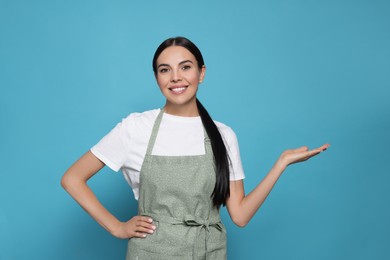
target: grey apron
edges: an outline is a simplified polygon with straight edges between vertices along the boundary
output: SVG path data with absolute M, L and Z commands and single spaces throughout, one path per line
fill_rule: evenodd
M 220 219 L 219 210 L 212 205 L 211 195 L 215 185 L 215 174 L 212 148 L 205 132 L 205 154 L 193 156 L 160 156 L 151 154 L 154 146 L 158 131 L 163 115 L 162 108 L 155 122 L 140 173 L 140 191 L 138 205 L 138 214 L 152 217 L 156 229 L 154 234 L 149 234 L 144 238 L 132 238 L 128 240 L 127 260 L 198 260 L 203 259 L 226 260 L 226 231 Z

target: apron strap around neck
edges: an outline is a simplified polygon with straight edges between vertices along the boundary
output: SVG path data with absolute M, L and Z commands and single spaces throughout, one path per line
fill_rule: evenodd
M 204 127 L 203 125 L 204 132 L 203 130 L 204 134 L 204 140 L 205 154 L 207 155 L 211 155 L 213 158 L 213 153 L 212 149 L 211 142 L 210 138 L 209 138 L 205 128 Z
M 149 140 L 147 149 L 146 154 L 151 156 L 153 148 L 157 137 L 158 131 L 159 128 L 162 120 L 163 112 L 164 114 L 164 110 L 165 109 L 161 108 L 159 113 L 154 123 L 154 125 L 152 131 L 151 136 Z

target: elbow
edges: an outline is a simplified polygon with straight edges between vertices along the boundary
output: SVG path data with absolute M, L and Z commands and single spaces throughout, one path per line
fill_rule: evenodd
M 78 190 L 84 186 L 82 185 L 86 185 L 87 181 L 79 176 L 73 172 L 69 171 L 67 171 L 62 177 L 60 183 L 64 190 L 68 192 L 71 195 L 75 193 Z
M 233 223 L 237 226 L 241 228 L 244 228 L 249 222 L 248 220 L 238 217 L 234 217 L 236 218 L 232 218 Z
M 69 185 L 70 181 L 66 174 L 65 173 L 61 179 L 60 183 L 63 189 L 68 190 L 68 189 L 70 185 L 70 183 Z
M 73 186 L 74 188 L 77 182 L 77 179 L 74 178 L 76 177 L 68 172 L 66 172 L 61 179 L 60 183 L 63 188 L 68 192 L 72 189 Z
M 248 222 L 243 221 L 241 222 L 234 222 L 236 226 L 241 227 L 239 228 L 244 228 L 248 223 Z

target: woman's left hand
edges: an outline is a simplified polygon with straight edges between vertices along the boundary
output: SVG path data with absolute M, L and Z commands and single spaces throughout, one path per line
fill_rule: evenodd
M 329 144 L 325 144 L 315 149 L 309 150 L 308 147 L 304 146 L 299 148 L 294 149 L 290 149 L 283 152 L 279 158 L 277 163 L 278 163 L 284 167 L 284 168 L 292 164 L 305 161 L 309 159 L 314 156 L 318 155 L 321 152 L 326 150 L 330 145 Z

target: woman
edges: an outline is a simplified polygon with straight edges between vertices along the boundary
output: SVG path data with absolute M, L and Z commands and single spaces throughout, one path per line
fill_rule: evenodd
M 119 124 L 96 145 L 67 170 L 62 179 L 62 185 L 79 204 L 101 225 L 114 236 L 129 240 L 128 244 L 127 259 L 170 259 L 226 259 L 226 232 L 219 215 L 220 205 L 226 205 L 231 218 L 236 225 L 243 227 L 247 224 L 264 201 L 276 182 L 288 165 L 306 160 L 327 149 L 328 143 L 314 150 L 303 147 L 283 152 L 263 181 L 248 195 L 244 194 L 243 174 L 236 136 L 230 128 L 218 122 L 214 122 L 196 97 L 198 86 L 204 79 L 206 70 L 200 50 L 190 41 L 184 37 L 169 38 L 159 46 L 153 58 L 153 69 L 157 83 L 166 99 L 164 108 L 131 114 Z M 87 180 L 106 165 L 116 171 L 120 169 L 131 186 L 138 201 L 138 215 L 125 222 L 121 222 L 104 208 L 87 185 Z

